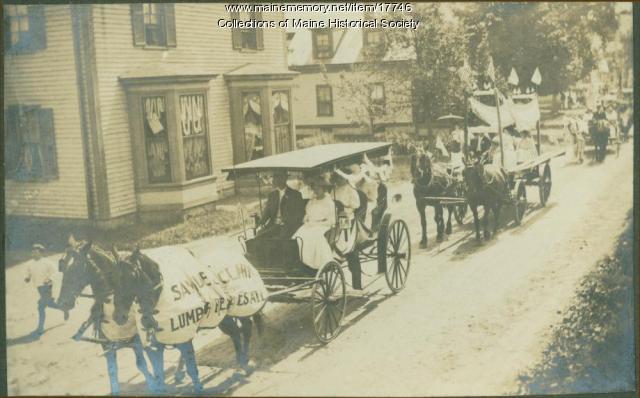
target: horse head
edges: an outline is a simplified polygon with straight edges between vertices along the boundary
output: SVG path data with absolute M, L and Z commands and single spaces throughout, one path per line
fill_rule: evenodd
M 113 317 L 115 322 L 120 325 L 124 325 L 128 320 L 131 307 L 135 300 L 139 303 L 142 314 L 142 322 L 145 328 L 150 329 L 157 328 L 157 323 L 153 317 L 154 311 L 160 296 L 163 280 L 158 266 L 155 262 L 145 255 L 136 247 L 132 253 L 126 258 L 122 258 L 118 256 L 118 264 L 120 279 L 119 283 L 120 287 L 119 291 L 114 295 L 114 312 Z
M 87 264 L 89 260 L 88 256 L 92 242 L 76 241 L 74 237 L 70 235 L 68 245 L 63 256 L 59 261 L 59 268 L 63 275 L 62 284 L 57 302 L 58 306 L 64 310 L 69 310 L 74 308 L 76 299 L 82 291 L 90 282 L 90 277 Z
M 415 184 L 423 187 L 427 187 L 431 181 L 432 175 L 431 160 L 429 156 L 425 152 L 419 151 L 419 152 L 411 156 L 411 172 L 414 185 Z
M 463 161 L 465 167 L 462 173 L 465 184 L 467 188 L 470 192 L 476 192 L 481 191 L 484 185 L 484 163 L 482 159 L 474 158 L 464 158 Z

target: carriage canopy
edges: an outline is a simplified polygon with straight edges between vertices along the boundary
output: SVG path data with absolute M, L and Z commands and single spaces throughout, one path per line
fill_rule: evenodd
M 228 179 L 233 179 L 243 175 L 280 170 L 285 171 L 307 171 L 333 165 L 344 164 L 352 162 L 358 162 L 364 153 L 371 157 L 385 155 L 392 144 L 383 142 L 369 142 L 367 143 L 343 143 L 319 145 L 302 149 L 266 157 L 235 165 L 230 168 L 226 168 L 221 171 L 229 173 Z
M 519 131 L 525 130 L 534 131 L 540 119 L 540 113 L 538 100 L 536 95 L 528 94 L 523 94 L 519 95 L 515 95 L 511 98 L 506 98 L 502 97 L 502 103 L 500 107 L 501 121 L 503 128 L 513 126 Z M 473 134 L 480 134 L 488 132 L 497 133 L 497 110 L 495 105 L 489 105 L 482 103 L 479 99 L 471 97 L 469 101 L 470 108 L 474 115 L 483 122 L 486 126 L 475 126 L 469 130 Z

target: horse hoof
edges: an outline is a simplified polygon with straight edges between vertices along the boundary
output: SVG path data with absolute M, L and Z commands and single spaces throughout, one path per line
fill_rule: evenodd
M 203 388 L 202 384 L 198 383 L 199 384 L 194 384 L 193 389 L 193 390 L 195 394 L 199 394 L 203 392 Z
M 420 248 L 424 249 L 427 248 L 427 241 L 421 241 L 420 244 Z
M 448 227 L 445 231 L 446 234 L 449 235 L 452 233 L 452 228 Z
M 437 242 L 441 242 L 445 239 L 444 238 L 441 234 L 440 236 L 437 236 L 436 239 Z
M 180 384 L 184 381 L 185 373 L 183 372 L 177 372 L 175 375 L 174 379 L 176 384 Z

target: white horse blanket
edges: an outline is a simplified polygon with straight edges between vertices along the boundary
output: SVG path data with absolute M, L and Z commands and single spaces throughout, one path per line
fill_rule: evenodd
M 240 317 L 252 316 L 263 308 L 268 297 L 268 293 L 259 273 L 242 254 L 234 251 L 230 251 L 214 250 L 201 257 L 201 261 L 206 264 L 216 279 L 223 287 L 228 296 L 229 301 L 227 310 L 227 314 L 231 316 Z
M 227 313 L 229 302 L 226 292 L 213 275 L 209 268 L 195 258 L 187 249 L 177 246 L 168 246 L 141 251 L 158 264 L 163 277 L 162 290 L 155 311 L 154 317 L 160 329 L 155 332 L 157 341 L 164 344 L 176 344 L 190 341 L 195 335 L 199 327 L 214 327 L 218 325 Z M 141 314 L 137 311 L 137 326 L 142 329 Z M 141 339 L 146 339 L 146 333 L 141 329 Z

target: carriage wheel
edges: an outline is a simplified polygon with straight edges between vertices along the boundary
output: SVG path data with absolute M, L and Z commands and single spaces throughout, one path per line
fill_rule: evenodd
M 549 166 L 548 162 L 545 166 L 543 173 L 539 180 L 539 192 L 540 202 L 544 207 L 547 202 L 550 195 L 552 183 L 550 164 Z
M 321 268 L 316 275 L 316 281 L 313 285 L 311 294 L 313 323 L 316 336 L 320 342 L 327 343 L 335 338 L 339 334 L 346 311 L 346 286 L 344 274 L 339 264 L 335 261 L 331 261 Z
M 514 204 L 515 214 L 515 221 L 517 225 L 520 225 L 526 211 L 528 203 L 527 204 L 526 190 L 526 186 L 523 180 L 517 183 L 517 188 L 516 199 Z
M 406 283 L 409 271 L 411 255 L 411 251 L 409 230 L 406 224 L 403 220 L 394 220 L 387 230 L 386 247 L 382 253 L 386 253 L 386 270 L 385 275 L 387 283 L 392 292 L 396 293 L 403 289 Z
M 468 205 L 466 202 L 462 204 L 455 205 L 454 210 L 454 216 L 458 225 L 463 225 L 464 223 L 464 218 L 467 212 Z M 462 186 L 457 186 L 456 191 L 457 197 L 462 198 L 464 198 L 464 192 Z

